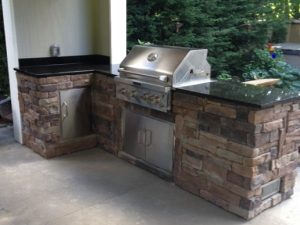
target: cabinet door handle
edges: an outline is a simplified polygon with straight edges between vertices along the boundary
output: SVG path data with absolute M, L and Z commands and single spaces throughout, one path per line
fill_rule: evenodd
M 147 129 L 145 129 L 145 135 L 146 139 L 145 137 L 146 141 L 145 146 L 148 147 L 152 144 L 152 131 Z
M 138 138 L 137 136 L 138 142 L 138 144 L 144 144 L 145 142 L 145 134 L 143 130 L 139 130 L 138 133 Z
M 65 100 L 62 104 L 61 108 L 62 110 L 62 122 L 63 121 L 67 118 L 69 113 L 68 110 L 68 105 L 66 101 Z M 65 111 L 63 111 L 63 110 L 65 107 Z

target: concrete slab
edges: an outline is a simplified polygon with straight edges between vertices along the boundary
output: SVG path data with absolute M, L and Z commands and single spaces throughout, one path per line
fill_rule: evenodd
M 98 149 L 93 149 L 49 160 L 44 159 L 37 155 L 27 148 L 14 142 L 12 136 L 12 127 L 0 129 L 0 225 L 130 225 L 134 224 L 145 225 L 171 225 L 238 225 L 242 224 L 257 225 L 263 224 L 274 225 L 298 225 L 300 220 L 300 177 L 295 189 L 295 193 L 292 198 L 269 210 L 248 222 L 211 204 L 204 200 L 186 192 L 172 184 Z

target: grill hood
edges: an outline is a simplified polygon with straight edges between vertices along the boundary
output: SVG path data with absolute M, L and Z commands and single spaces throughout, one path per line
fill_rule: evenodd
M 142 46 L 136 45 L 130 52 L 125 59 L 121 62 L 119 71 L 120 73 L 120 77 L 126 77 L 137 78 L 140 80 L 152 79 L 153 81 L 162 82 L 175 87 L 178 86 L 184 86 L 207 81 L 210 80 L 210 66 L 207 61 L 207 49 L 195 49 L 178 47 L 160 46 Z

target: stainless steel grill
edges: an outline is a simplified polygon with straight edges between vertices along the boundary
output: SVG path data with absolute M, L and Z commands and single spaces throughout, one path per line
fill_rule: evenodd
M 118 98 L 127 101 L 157 110 L 166 112 L 171 109 L 171 89 L 178 87 L 191 85 L 210 81 L 210 66 L 207 61 L 207 49 L 196 49 L 176 47 L 156 46 L 135 46 L 122 62 L 119 69 L 120 76 L 115 78 L 117 82 L 116 94 Z

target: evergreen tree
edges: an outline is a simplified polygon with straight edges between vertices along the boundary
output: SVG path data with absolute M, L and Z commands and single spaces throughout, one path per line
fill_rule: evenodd
M 243 68 L 248 62 L 254 49 L 264 47 L 268 40 L 268 29 L 269 23 L 267 15 L 271 13 L 270 7 L 267 7 L 269 0 L 259 1 L 261 0 L 209 0 L 156 0 L 148 1 L 128 0 L 128 46 L 129 48 L 139 40 L 156 44 L 173 45 L 200 48 L 208 48 L 209 52 L 209 61 L 212 65 L 213 74 L 218 75 L 224 71 L 229 73 L 238 75 L 242 73 Z M 176 29 L 176 24 L 182 24 L 182 28 Z

